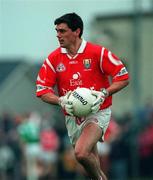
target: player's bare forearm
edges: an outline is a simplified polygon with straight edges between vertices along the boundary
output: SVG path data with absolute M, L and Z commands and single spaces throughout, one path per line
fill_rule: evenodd
M 107 89 L 107 90 L 109 93 L 109 95 L 111 95 L 118 92 L 119 91 L 124 88 L 129 84 L 129 80 L 125 80 L 123 81 L 113 82 Z
M 49 92 L 50 93 L 47 93 L 43 95 L 40 97 L 42 101 L 46 102 L 47 103 L 55 105 L 59 104 L 59 97 L 58 96 L 54 94 Z

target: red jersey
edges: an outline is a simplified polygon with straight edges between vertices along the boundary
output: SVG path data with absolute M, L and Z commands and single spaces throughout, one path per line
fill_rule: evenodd
M 87 42 L 83 40 L 77 54 L 73 57 L 69 56 L 65 48 L 58 48 L 49 55 L 45 60 L 39 72 L 36 83 L 37 85 L 37 90 L 36 95 L 39 96 L 49 92 L 54 92 L 54 88 L 56 84 L 57 86 L 59 96 L 63 95 L 70 90 L 74 90 L 78 87 L 84 87 L 93 89 L 99 91 L 103 88 L 106 88 L 110 86 L 110 77 L 112 82 L 118 81 L 125 80 L 129 78 L 128 73 L 125 67 L 119 58 L 110 51 L 105 48 L 105 47 Z M 105 99 L 105 100 L 101 107 L 103 109 L 109 107 L 112 103 L 112 97 L 110 96 Z

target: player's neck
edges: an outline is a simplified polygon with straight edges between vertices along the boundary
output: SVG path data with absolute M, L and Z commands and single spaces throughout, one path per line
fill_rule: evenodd
M 78 39 L 77 41 L 68 48 L 67 49 L 68 54 L 73 57 L 74 56 L 76 55 L 81 45 L 82 41 L 82 39 Z

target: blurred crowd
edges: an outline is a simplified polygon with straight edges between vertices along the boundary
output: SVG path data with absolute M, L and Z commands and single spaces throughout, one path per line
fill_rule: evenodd
M 81 166 L 75 160 L 72 147 L 70 144 L 65 127 L 63 116 L 58 107 L 53 115 L 49 114 L 42 115 L 37 112 L 33 112 L 21 114 L 14 114 L 8 111 L 4 112 L 0 115 L 0 179 L 3 180 L 77 180 L 83 180 L 87 179 L 82 174 L 83 171 Z M 144 106 L 132 112 L 126 112 L 119 117 L 113 114 L 110 124 L 105 136 L 106 142 L 98 144 L 98 148 L 101 166 L 109 178 L 111 180 L 124 180 L 137 178 L 138 179 L 148 178 L 153 179 L 153 104 L 150 100 Z

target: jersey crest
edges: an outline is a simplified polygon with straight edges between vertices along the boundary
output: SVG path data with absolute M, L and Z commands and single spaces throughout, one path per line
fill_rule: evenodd
M 66 70 L 66 68 L 63 63 L 61 63 L 57 65 L 56 70 L 58 72 L 62 72 Z
M 91 67 L 91 59 L 84 59 L 83 62 L 85 68 L 88 69 Z

